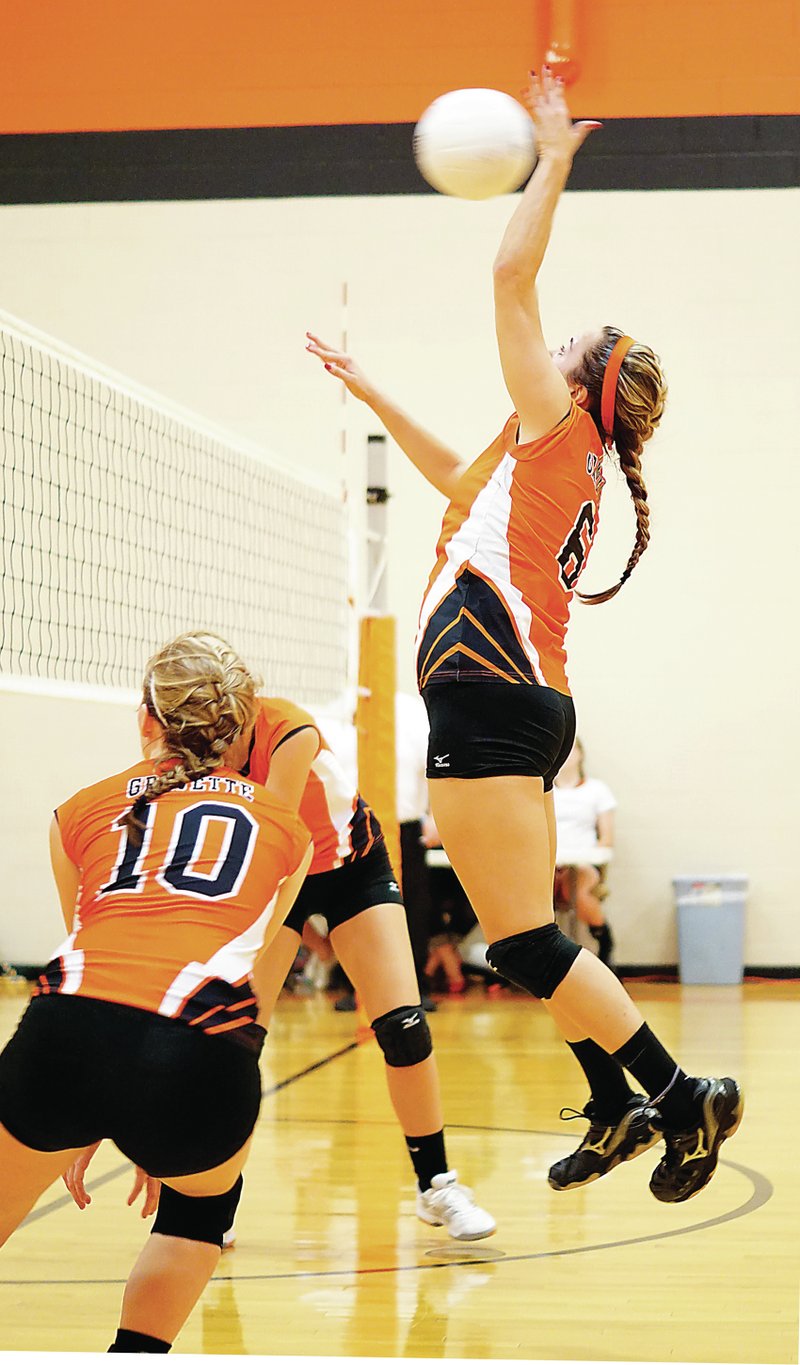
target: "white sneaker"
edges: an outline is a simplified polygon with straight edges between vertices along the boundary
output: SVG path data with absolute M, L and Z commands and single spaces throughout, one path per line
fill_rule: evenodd
M 433 1226 L 444 1226 L 452 1238 L 465 1241 L 478 1240 L 489 1236 L 496 1231 L 496 1222 L 489 1213 L 475 1204 L 471 1189 L 457 1183 L 457 1171 L 448 1171 L 433 1177 L 431 1188 L 423 1192 L 418 1188 L 416 1202 L 416 1214 L 424 1222 Z
M 236 1236 L 235 1226 L 233 1223 L 223 1235 L 222 1242 L 222 1251 L 224 1252 L 233 1248 L 235 1244 Z

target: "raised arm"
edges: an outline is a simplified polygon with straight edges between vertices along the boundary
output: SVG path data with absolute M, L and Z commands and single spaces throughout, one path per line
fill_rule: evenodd
M 351 394 L 369 406 L 391 436 L 415 466 L 433 486 L 447 497 L 451 497 L 456 483 L 466 467 L 466 462 L 434 436 L 419 425 L 373 386 L 349 355 L 332 347 L 313 334 L 307 333 L 308 343 L 306 349 L 321 360 L 326 370 L 334 377 L 342 380 Z
M 591 122 L 572 124 L 562 88 L 546 69 L 540 79 L 532 74 L 523 98 L 536 127 L 538 154 L 537 166 L 513 214 L 502 239 L 493 270 L 496 330 L 502 368 L 507 388 L 520 419 L 520 441 L 532 440 L 545 434 L 565 416 L 571 402 L 568 386 L 546 347 L 540 320 L 536 282 L 549 240 L 556 204 L 569 176 L 572 159 L 585 138 L 598 124 Z

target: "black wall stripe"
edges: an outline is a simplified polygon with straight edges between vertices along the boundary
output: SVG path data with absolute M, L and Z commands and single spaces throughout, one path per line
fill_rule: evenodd
M 277 128 L 217 129 L 45 134 L 8 134 L 0 136 L 0 204 L 412 194 L 432 193 L 417 171 L 411 152 L 412 124 L 371 124 Z M 569 185 L 570 190 L 757 189 L 800 185 L 800 115 L 606 120 L 603 130 L 593 135 L 576 159 Z

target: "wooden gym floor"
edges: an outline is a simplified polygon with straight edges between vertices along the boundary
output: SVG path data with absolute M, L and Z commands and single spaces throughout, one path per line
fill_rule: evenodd
M 561 1105 L 582 1106 L 585 1096 L 579 1073 L 541 1006 L 513 993 L 488 999 L 478 987 L 463 999 L 445 1000 L 431 1021 L 445 1096 L 450 1163 L 499 1221 L 497 1234 L 483 1243 L 459 1244 L 415 1219 L 410 1166 L 388 1102 L 375 1041 L 355 1042 L 353 1016 L 334 1014 L 330 997 L 282 999 L 264 1056 L 265 1099 L 245 1180 L 236 1249 L 224 1255 L 206 1294 L 176 1343 L 175 1353 L 601 1361 L 794 1362 L 798 1360 L 798 1288 L 800 1273 L 797 1059 L 799 983 L 772 983 L 716 988 L 634 984 L 632 990 L 651 1023 L 686 1068 L 704 1074 L 734 1073 L 744 1085 L 748 1108 L 740 1132 L 725 1148 L 715 1180 L 697 1198 L 679 1207 L 659 1206 L 646 1187 L 660 1147 L 581 1191 L 557 1195 L 545 1182 L 549 1164 L 577 1144 L 584 1126 L 558 1120 Z M 126 1203 L 131 1169 L 109 1143 L 94 1161 L 93 1206 L 79 1213 L 61 1185 L 52 1188 L 3 1251 L 0 1266 L 0 1348 L 6 1351 L 104 1351 L 113 1337 L 123 1285 L 146 1229 Z M 12 1032 L 25 996 L 0 997 L 0 1042 Z

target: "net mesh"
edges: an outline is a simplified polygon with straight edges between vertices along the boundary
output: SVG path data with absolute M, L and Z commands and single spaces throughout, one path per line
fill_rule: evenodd
M 139 688 L 147 655 L 175 634 L 188 629 L 208 628 L 226 636 L 272 692 L 323 703 L 345 688 L 347 667 L 347 528 L 342 498 L 332 489 L 305 482 L 150 395 L 0 318 L 0 361 L 3 537 L 1 595 L 0 674 L 126 689 Z

